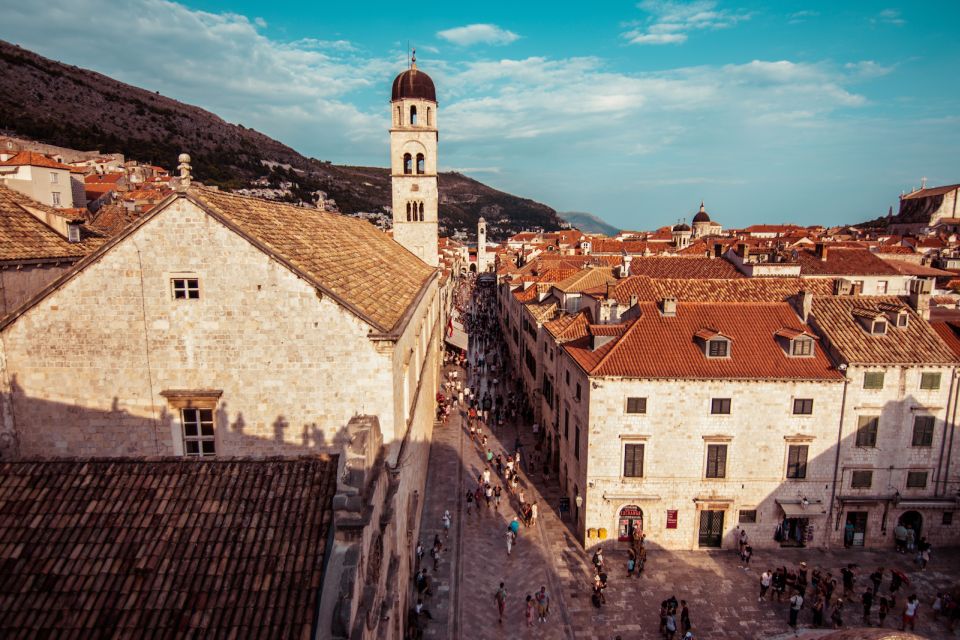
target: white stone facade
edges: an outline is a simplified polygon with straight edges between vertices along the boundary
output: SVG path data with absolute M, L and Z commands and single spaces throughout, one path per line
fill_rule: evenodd
M 391 102 L 392 116 L 392 126 L 390 130 L 391 146 L 393 238 L 432 267 L 439 265 L 438 232 L 438 208 L 439 198 L 437 176 L 438 131 L 437 126 L 437 104 L 431 100 L 402 98 Z

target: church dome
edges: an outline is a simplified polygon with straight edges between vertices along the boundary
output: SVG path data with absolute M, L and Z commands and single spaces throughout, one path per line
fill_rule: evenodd
M 710 222 L 710 218 L 705 209 L 704 204 L 705 203 L 701 202 L 700 208 L 697 214 L 694 216 L 693 221 L 695 223 L 706 223 Z
M 417 69 L 415 63 L 411 68 L 401 73 L 395 78 L 392 88 L 392 96 L 391 101 L 395 101 L 401 99 L 422 99 L 436 102 L 436 95 L 434 83 L 430 77 L 425 73 Z
M 678 223 L 677 225 L 673 226 L 672 230 L 676 232 L 677 231 L 689 231 L 691 230 L 690 226 L 685 223 Z

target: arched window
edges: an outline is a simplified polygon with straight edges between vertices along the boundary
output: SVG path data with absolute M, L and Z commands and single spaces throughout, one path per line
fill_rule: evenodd
M 426 118 L 426 123 L 427 127 L 432 126 L 432 112 L 431 108 L 427 107 Z
M 424 206 L 423 202 L 419 202 L 419 221 L 423 221 L 424 219 Z
M 403 124 L 402 119 L 402 109 L 399 105 L 397 108 L 397 125 L 399 126 Z
M 407 153 L 403 155 L 403 174 L 412 174 L 413 172 L 412 162 L 412 158 L 411 154 Z
M 425 159 L 423 154 L 417 154 L 417 174 L 425 174 Z
M 412 209 L 411 202 L 407 202 L 406 205 L 406 219 L 409 223 L 412 219 L 411 215 Z
M 410 106 L 410 125 L 417 125 L 417 110 L 415 105 Z

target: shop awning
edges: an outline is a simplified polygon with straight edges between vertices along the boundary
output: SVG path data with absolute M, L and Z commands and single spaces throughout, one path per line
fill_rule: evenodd
M 958 506 L 957 502 L 951 499 L 932 500 L 901 500 L 896 506 L 901 509 L 921 509 L 925 508 L 932 509 L 948 509 L 946 510 L 956 509 Z
M 817 517 L 826 515 L 823 511 L 821 503 L 809 503 L 805 505 L 799 502 L 783 502 L 777 501 L 787 518 L 806 518 Z
M 449 331 L 445 338 L 446 342 L 455 347 L 464 351 L 467 351 L 468 347 L 468 335 L 463 331 L 454 327 L 450 333 Z

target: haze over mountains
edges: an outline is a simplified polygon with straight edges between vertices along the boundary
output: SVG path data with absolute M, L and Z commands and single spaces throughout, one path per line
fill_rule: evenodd
M 115 80 L 96 72 L 53 61 L 0 39 L 0 130 L 51 144 L 84 150 L 98 149 L 104 152 L 120 152 L 130 158 L 174 169 L 179 152 L 191 154 L 194 176 L 202 182 L 230 189 L 246 188 L 259 178 L 291 183 L 286 200 L 313 202 L 319 190 L 335 201 L 339 211 L 350 214 L 388 211 L 392 200 L 388 168 L 344 166 L 305 157 L 290 147 L 252 129 L 228 123 L 211 112 Z M 562 222 L 555 210 L 546 205 L 499 191 L 457 172 L 444 172 L 439 175 L 440 197 L 440 232 L 448 235 L 460 229 L 473 237 L 478 217 L 486 218 L 490 236 L 495 240 L 528 228 L 558 229 Z

